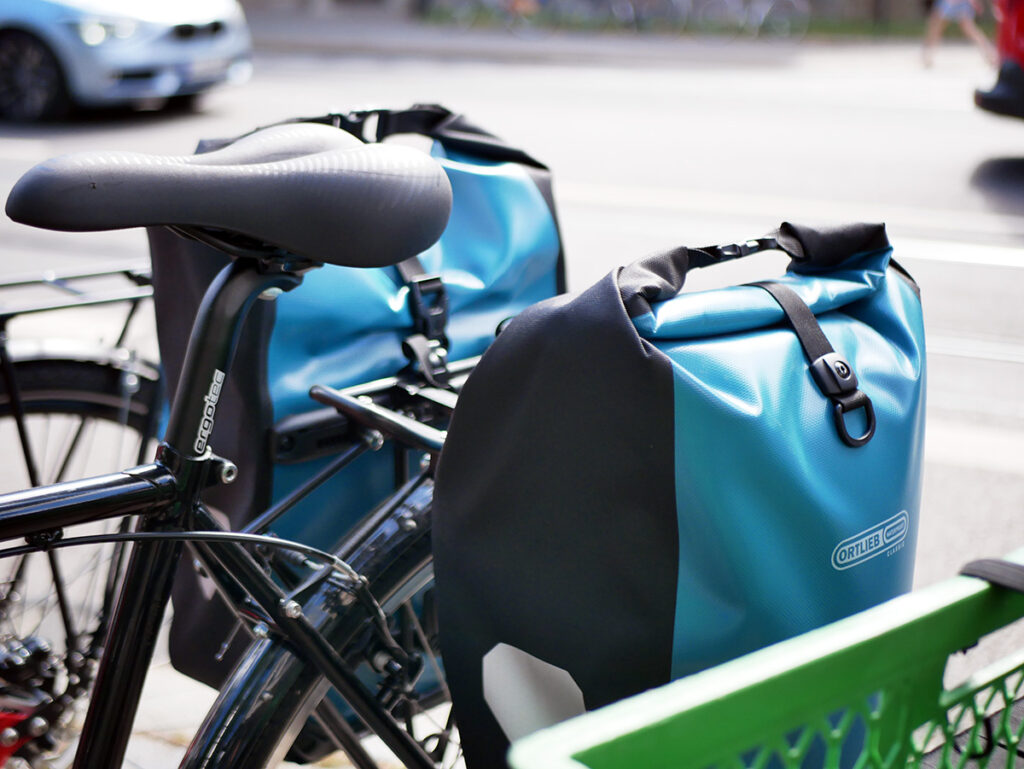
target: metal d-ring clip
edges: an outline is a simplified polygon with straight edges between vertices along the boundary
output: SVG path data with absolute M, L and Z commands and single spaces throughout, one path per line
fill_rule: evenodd
M 858 380 L 849 362 L 838 353 L 834 351 L 821 356 L 812 363 L 810 369 L 813 377 L 821 392 L 833 402 L 833 414 L 839 436 L 848 446 L 857 447 L 864 445 L 871 439 L 875 430 L 875 414 L 870 398 L 862 391 L 858 389 Z M 865 431 L 859 438 L 850 435 L 845 422 L 845 414 L 864 407 L 867 425 Z
M 858 389 L 851 395 L 841 398 L 833 397 L 833 414 L 836 427 L 840 437 L 848 446 L 856 448 L 864 445 L 873 437 L 876 425 L 875 415 L 872 403 L 869 397 Z M 846 428 L 845 414 L 859 408 L 865 408 L 866 426 L 864 433 L 858 437 L 851 436 Z

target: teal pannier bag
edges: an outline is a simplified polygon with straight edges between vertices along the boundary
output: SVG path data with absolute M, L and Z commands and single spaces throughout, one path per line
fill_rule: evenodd
M 278 129 L 303 135 L 309 123 L 347 131 L 363 139 L 380 141 L 395 135 L 416 135 L 447 172 L 454 196 L 451 218 L 440 242 L 414 259 L 392 268 L 358 269 L 329 265 L 309 273 L 299 287 L 268 302 L 257 302 L 244 329 L 235 366 L 224 385 L 211 445 L 214 452 L 238 464 L 239 478 L 232 485 L 211 489 L 203 500 L 238 528 L 310 479 L 350 445 L 351 436 L 332 411 L 309 400 L 308 391 L 313 384 L 344 387 L 392 376 L 422 361 L 416 355 L 443 350 L 449 362 L 479 356 L 494 339 L 498 325 L 530 305 L 564 291 L 563 257 L 548 168 L 533 158 L 440 106 L 418 105 L 405 111 L 378 110 L 289 121 Z M 273 534 L 328 549 L 399 485 L 404 453 L 389 448 L 363 455 L 305 498 L 272 526 Z M 177 380 L 192 319 L 205 289 L 227 258 L 206 246 L 154 228 L 150 233 L 160 350 L 171 388 Z M 188 563 L 183 563 L 176 581 L 170 643 L 171 661 L 178 670 L 216 687 L 249 641 Z M 225 141 L 201 144 L 199 151 L 225 145 Z
M 925 333 L 917 286 L 895 262 L 883 225 L 853 225 L 826 231 L 786 223 L 770 237 L 726 247 L 681 248 L 620 268 L 583 293 L 546 300 L 512 320 L 464 385 L 440 460 L 435 491 L 434 550 L 442 648 L 468 768 L 501 767 L 508 742 L 544 725 L 676 679 L 883 602 L 911 588 L 920 501 L 925 407 Z M 782 249 L 793 258 L 785 274 L 770 281 L 683 293 L 687 271 L 768 249 Z

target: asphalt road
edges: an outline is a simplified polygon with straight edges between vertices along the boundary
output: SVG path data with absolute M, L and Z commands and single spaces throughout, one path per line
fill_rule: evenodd
M 929 410 L 924 501 L 918 546 L 918 585 L 946 578 L 972 557 L 998 555 L 1024 545 L 1024 227 L 1024 123 L 982 114 L 971 105 L 971 90 L 993 79 L 974 50 L 959 45 L 940 49 L 936 67 L 925 71 L 912 45 L 756 46 L 707 44 L 683 61 L 616 64 L 612 48 L 604 65 L 599 47 L 586 63 L 281 54 L 259 56 L 254 80 L 242 89 L 212 94 L 201 114 L 123 113 L 86 116 L 69 125 L 35 128 L 0 126 L 0 193 L 37 160 L 77 149 L 112 148 L 175 154 L 190 152 L 199 137 L 230 136 L 281 118 L 368 106 L 441 102 L 527 149 L 553 167 L 567 253 L 571 288 L 581 289 L 613 267 L 664 247 L 734 241 L 762 234 L 783 221 L 886 220 L 897 257 L 922 285 L 930 353 Z M 0 222 L 0 271 L 6 275 L 57 266 L 146 257 L 141 233 L 68 234 L 31 231 L 4 220 Z M 693 278 L 697 286 L 772 276 L 784 261 L 771 256 Z

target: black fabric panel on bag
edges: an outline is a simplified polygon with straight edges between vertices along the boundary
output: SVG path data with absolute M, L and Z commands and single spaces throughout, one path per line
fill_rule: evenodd
M 442 650 L 469 769 L 503 768 L 508 742 L 482 696 L 481 660 L 498 643 L 508 644 L 569 672 L 582 689 L 588 710 L 669 681 L 679 563 L 674 471 L 673 379 L 670 360 L 638 336 L 623 308 L 614 274 L 577 297 L 557 297 L 529 308 L 512 321 L 486 353 L 461 394 L 440 461 L 435 493 L 433 538 Z
M 830 228 L 814 228 L 785 221 L 775 235 L 780 247 L 795 260 L 790 268 L 797 272 L 808 272 L 831 269 L 854 254 L 879 250 L 890 246 L 884 224 L 859 223 Z
M 681 291 L 685 282 L 686 275 L 691 266 L 689 249 L 680 247 L 664 253 L 660 253 L 632 263 L 620 270 L 619 283 L 622 300 L 630 317 L 637 317 L 651 311 L 651 304 L 671 298 Z
M 274 302 L 256 302 L 243 329 L 233 367 L 226 380 L 211 445 L 217 454 L 233 461 L 239 468 L 238 479 L 231 485 L 214 487 L 203 493 L 203 501 L 212 509 L 225 512 L 234 529 L 244 525 L 252 512 L 266 508 L 270 501 L 271 489 L 266 441 L 252 439 L 266 434 L 272 422 L 272 406 L 266 389 L 258 384 L 267 381 L 266 342 L 273 328 Z M 209 283 L 230 260 L 218 250 L 180 237 L 163 228 L 148 229 L 153 272 L 154 298 L 159 345 L 170 398 L 176 389 L 193 320 Z M 235 619 L 219 598 L 207 599 L 187 552 L 177 570 L 172 597 L 175 613 L 169 640 L 171 663 L 179 672 L 218 688 L 250 641 L 247 632 L 239 632 L 221 661 L 214 659 L 235 628 Z

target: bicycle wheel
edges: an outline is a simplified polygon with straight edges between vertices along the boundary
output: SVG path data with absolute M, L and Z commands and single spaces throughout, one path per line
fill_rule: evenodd
M 59 758 L 76 732 L 76 722 L 89 693 L 123 560 L 121 547 L 73 548 L 0 560 L 0 767 L 13 755 L 36 766 Z M 0 474 L 4 491 L 100 474 L 138 463 L 139 457 L 149 453 L 160 383 L 156 368 L 115 355 L 102 359 L 16 358 L 11 365 L 24 409 L 25 444 L 19 436 L 7 377 L 0 376 L 0 441 L 10 458 Z M 75 527 L 73 534 L 97 533 L 121 526 L 117 521 Z M 14 461 L 21 444 L 24 462 Z
M 760 25 L 758 31 L 759 35 L 796 40 L 802 39 L 807 32 L 810 21 L 810 8 L 804 0 L 774 0 L 771 4 Z
M 441 23 L 452 23 L 461 29 L 469 29 L 477 23 L 479 17 L 484 11 L 482 4 L 477 0 L 432 0 L 427 7 L 427 19 Z
M 690 11 L 690 6 L 688 0 L 635 0 L 636 25 L 639 30 L 671 33 L 684 31 Z
M 554 5 L 558 26 L 567 29 L 601 31 L 612 29 L 618 26 L 630 26 L 633 22 L 632 9 L 628 0 L 557 0 Z
M 5 30 L 0 33 L 0 118 L 26 122 L 58 118 L 62 117 L 69 111 L 71 104 L 63 71 L 59 62 L 48 46 L 37 37 L 21 30 Z
M 356 767 L 396 766 L 389 752 L 359 742 L 368 732 L 354 725 L 351 716 L 331 702 L 328 683 L 316 668 L 303 662 L 282 643 L 266 640 L 255 643 L 228 680 L 180 766 L 184 769 L 243 766 L 254 769 L 280 766 L 283 761 L 304 763 L 322 757 L 322 750 L 307 754 L 302 735 L 310 733 L 310 721 L 335 726 L 335 748 L 345 750 Z M 394 513 L 379 523 L 345 559 L 366 578 L 370 589 L 388 617 L 394 639 L 407 654 L 423 657 L 422 669 L 436 675 L 436 686 L 409 688 L 396 696 L 396 687 L 381 685 L 382 675 L 375 675 L 379 700 L 407 732 L 424 747 L 437 767 L 455 766 L 461 756 L 456 729 L 447 703 L 450 699 L 439 660 L 432 611 L 418 604 L 425 596 L 428 603 L 433 570 L 430 543 L 430 509 L 433 485 L 426 481 Z M 361 676 L 389 666 L 375 633 L 368 628 L 367 615 L 356 607 L 343 608 L 344 598 L 340 595 L 312 599 L 302 608 L 324 637 Z
M 744 28 L 746 21 L 746 11 L 743 3 L 736 0 L 702 0 L 695 10 L 694 17 L 695 28 L 699 33 L 727 40 L 735 38 Z

